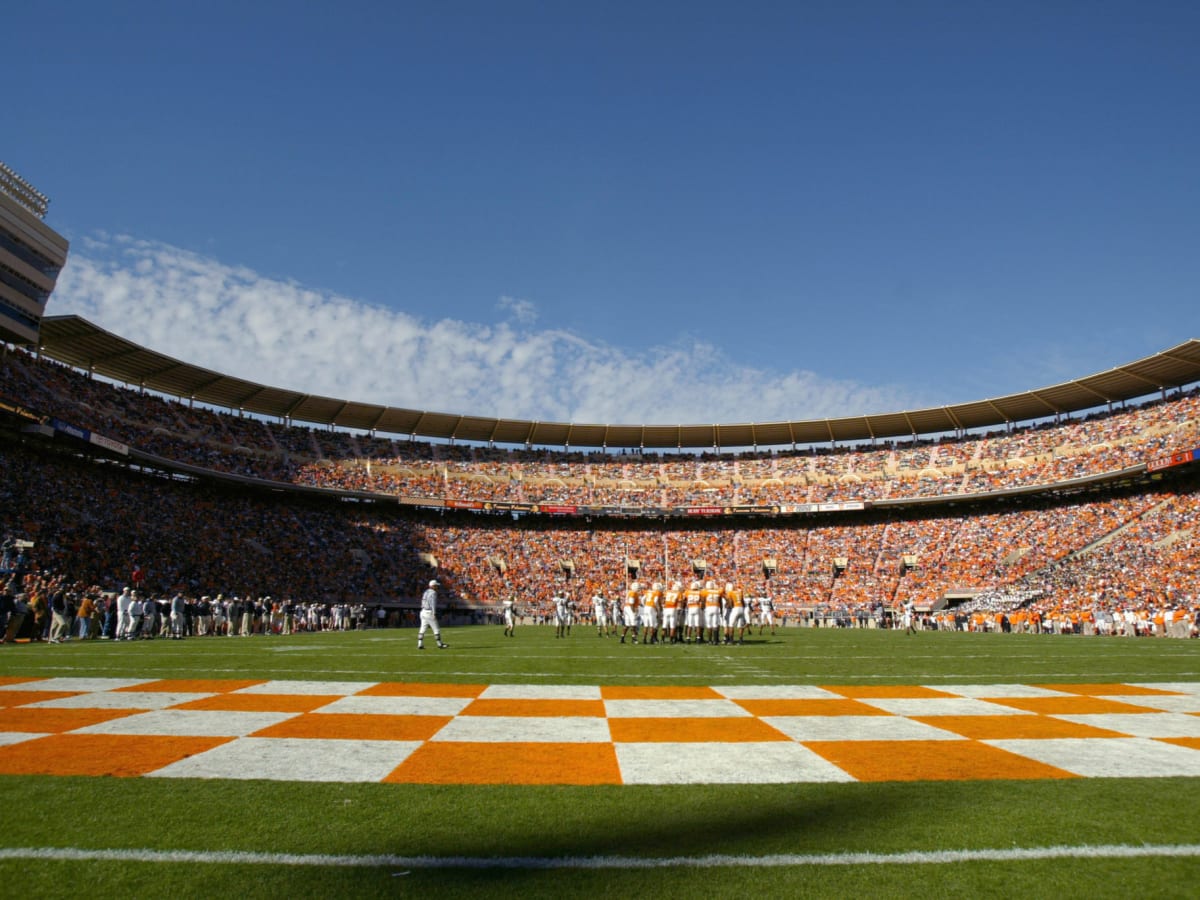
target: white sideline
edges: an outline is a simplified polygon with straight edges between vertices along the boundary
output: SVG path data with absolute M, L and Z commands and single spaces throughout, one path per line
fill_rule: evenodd
M 711 855 L 688 857 L 638 857 L 616 856 L 578 857 L 498 857 L 292 854 L 232 851 L 165 851 L 146 849 L 23 848 L 0 848 L 0 860 L 137 862 L 144 863 L 204 863 L 226 865 L 251 865 L 431 869 L 513 869 L 517 870 L 594 869 L 627 869 L 882 865 L 920 865 L 988 861 L 1012 861 L 1058 859 L 1103 859 L 1200 856 L 1200 844 L 1183 845 L 1096 845 L 902 852 L 893 854 L 883 853 L 780 854 L 761 856 Z

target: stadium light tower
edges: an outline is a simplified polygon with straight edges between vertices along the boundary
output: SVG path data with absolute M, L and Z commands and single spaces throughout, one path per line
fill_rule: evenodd
M 43 220 L 48 209 L 49 199 L 8 166 L 0 161 L 0 340 L 17 344 L 36 345 L 39 339 L 42 316 L 59 274 L 66 262 L 69 244 L 65 238 L 44 224 Z

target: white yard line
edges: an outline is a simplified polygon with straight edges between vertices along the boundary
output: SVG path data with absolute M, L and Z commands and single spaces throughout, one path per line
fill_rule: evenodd
M 1200 670 L 1166 673 L 1158 672 L 1128 672 L 1082 673 L 1078 669 L 1064 672 L 1007 673 L 990 675 L 986 673 L 909 673 L 899 676 L 894 672 L 881 673 L 857 672 L 850 676 L 843 672 L 795 671 L 781 673 L 755 672 L 754 677 L 767 681 L 791 684 L 842 684 L 855 681 L 886 680 L 893 682 L 902 677 L 904 685 L 918 685 L 949 681 L 967 684 L 1018 683 L 1042 683 L 1055 678 L 1073 680 L 1090 677 L 1109 683 L 1152 684 L 1167 678 L 1177 681 L 1188 678 L 1200 678 Z M 403 681 L 405 677 L 422 676 L 463 677 L 494 680 L 505 677 L 538 679 L 554 678 L 569 684 L 573 680 L 561 670 L 546 672 L 458 669 L 453 671 L 414 667 L 405 671 L 392 670 L 386 681 Z M 149 674 L 141 680 L 150 681 L 165 677 L 177 679 L 180 672 L 194 671 L 194 678 L 246 677 L 246 668 L 197 665 L 193 670 L 185 666 L 164 664 L 141 669 L 145 673 L 164 672 L 165 676 Z M 303 673 L 306 681 L 321 676 L 362 677 L 365 684 L 378 683 L 382 669 L 306 668 Z M 651 677 L 666 680 L 708 680 L 715 683 L 748 677 L 741 671 L 722 671 L 706 673 L 702 676 L 692 673 L 664 673 L 656 671 Z M 78 672 L 92 674 L 97 666 L 32 666 L 23 676 L 33 678 L 63 677 Z M 255 667 L 255 680 L 267 680 L 276 675 L 286 679 L 296 675 L 296 670 Z M 646 672 L 611 672 L 604 680 L 606 684 L 620 683 L 622 679 L 648 677 Z M 726 657 L 712 657 L 724 661 Z
M 903 865 L 932 865 L 972 862 L 1012 862 L 1059 859 L 1200 858 L 1200 844 L 1182 845 L 1092 845 L 883 853 L 780 854 L 763 856 L 721 855 L 662 857 L 599 856 L 595 857 L 496 857 L 296 854 L 228 851 L 205 851 L 129 849 L 36 848 L 0 848 L 0 860 L 81 861 L 335 867 L 369 868 L 561 870 L 829 866 Z

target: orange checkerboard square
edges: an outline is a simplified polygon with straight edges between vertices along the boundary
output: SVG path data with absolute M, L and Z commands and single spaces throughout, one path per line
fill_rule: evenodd
M 268 694 L 223 694 L 187 702 L 171 708 L 183 710 L 233 711 L 240 712 L 289 712 L 304 713 L 312 711 L 340 699 L 340 696 L 315 695 Z
M 486 689 L 486 685 L 384 682 L 360 691 L 356 696 L 405 696 L 451 698 L 476 698 Z
M 740 706 L 755 716 L 764 717 L 828 716 L 890 716 L 887 711 L 849 699 L 755 699 L 734 701 Z
M 696 700 L 725 699 L 710 687 L 667 686 L 602 686 L 601 697 L 605 700 Z
M 187 679 L 168 679 L 147 682 L 143 684 L 120 688 L 115 692 L 157 692 L 180 693 L 220 693 L 238 690 L 265 683 L 263 680 Z
M 393 783 L 455 784 L 502 784 L 525 785 L 548 784 L 579 785 L 622 784 L 614 746 L 609 744 L 432 742 L 420 747 L 383 781 Z
M 616 718 L 608 721 L 613 742 L 620 743 L 720 742 L 726 743 L 786 741 L 791 739 L 766 723 L 754 718 L 732 717 L 705 717 L 701 718 Z
M 952 732 L 974 740 L 1053 739 L 1066 738 L 1109 738 L 1126 736 L 1119 733 L 1087 725 L 1079 724 L 1047 716 L 999 715 L 982 715 L 978 716 L 912 716 L 913 720 Z
M 1157 713 L 1161 711 L 1094 696 L 1078 696 L 1072 697 L 1002 698 L 989 699 L 989 703 L 1011 707 L 1043 715 L 1071 715 Z
M 374 714 L 325 714 L 316 713 L 298 716 L 260 730 L 250 736 L 262 738 L 292 738 L 421 741 L 428 740 L 452 719 L 448 716 L 417 716 Z
M 5 747 L 0 757 L 0 773 L 18 775 L 101 776 L 138 777 L 190 756 L 207 751 L 232 739 L 227 737 L 173 737 L 88 734 L 58 734 Z
M 534 699 L 476 699 L 465 708 L 460 715 L 467 716 L 544 717 L 603 717 L 605 713 L 604 703 L 598 700 Z
M 1138 695 L 1155 696 L 1184 696 L 1178 692 L 1160 689 L 1122 684 L 1040 684 L 1031 686 L 1040 688 L 1068 693 L 1092 696 L 1134 696 Z
M 861 781 L 915 781 L 1074 778 L 1072 773 L 974 741 L 846 741 L 842 742 L 804 742 L 806 747 Z
M 1200 738 L 1194 737 L 1184 737 L 1180 738 L 1163 738 L 1158 740 L 1163 742 L 1196 750 L 1200 750 Z
M 921 686 L 909 685 L 859 685 L 833 686 L 821 685 L 823 689 L 852 699 L 915 699 L 956 697 L 957 695 Z
M 0 709 L 0 732 L 24 732 L 48 734 L 62 733 L 130 715 L 137 711 L 121 709 L 67 709 L 18 707 Z
M 576 692 L 494 691 L 518 696 L 485 697 L 488 685 L 397 682 L 329 685 L 329 695 L 244 693 L 241 689 L 265 683 L 261 680 L 159 679 L 122 687 L 113 692 L 203 695 L 171 709 L 215 712 L 288 714 L 248 737 L 286 739 L 303 747 L 306 740 L 389 741 L 407 745 L 370 776 L 397 765 L 385 780 L 400 783 L 457 784 L 622 784 L 617 751 L 655 755 L 655 744 L 691 744 L 695 752 L 724 753 L 719 746 L 773 741 L 775 750 L 806 748 L 862 781 L 1076 778 L 1069 772 L 1009 750 L 985 742 L 1121 738 L 1118 732 L 1062 718 L 1092 714 L 1169 715 L 1178 724 L 1179 716 L 1138 705 L 1138 696 L 1189 696 L 1176 691 L 1119 684 L 1041 685 L 1058 696 L 988 698 L 988 702 L 1032 715 L 894 715 L 867 702 L 888 699 L 955 698 L 959 694 L 918 685 L 852 685 L 825 687 L 836 699 L 811 699 L 793 694 L 730 700 L 711 687 L 599 686 L 600 699 L 570 699 Z M 138 714 L 141 710 L 110 708 L 114 693 L 97 689 L 94 707 L 86 690 L 42 690 L 44 677 L 3 676 L 0 681 L 0 732 L 30 737 L 0 748 L 0 773 L 139 777 L 236 739 L 225 736 L 79 734 L 77 730 Z M 449 699 L 454 710 L 469 701 L 462 713 L 425 716 L 404 714 L 321 712 L 350 692 L 356 696 Z M 879 717 L 877 725 L 906 724 L 911 729 L 933 727 L 966 740 L 846 740 L 864 726 L 847 721 L 843 730 L 833 717 Z M 668 701 L 652 716 L 606 716 L 605 701 Z M 812 716 L 814 740 L 795 739 L 769 724 Z M 559 732 L 520 728 L 520 717 L 575 719 L 577 725 Z M 705 716 L 702 710 L 682 708 L 695 700 L 721 700 L 725 714 Z M 1200 737 L 1177 737 L 1156 740 L 1200 752 Z M 79 706 L 32 706 L 58 698 Z M 554 741 L 532 742 L 538 734 Z

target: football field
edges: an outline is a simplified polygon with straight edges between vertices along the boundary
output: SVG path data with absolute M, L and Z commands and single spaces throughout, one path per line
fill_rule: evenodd
M 0 873 L 12 896 L 210 896 L 232 890 L 250 896 L 494 895 L 833 896 L 1089 895 L 1193 896 L 1200 860 L 1200 642 L 1181 640 L 788 629 L 735 646 L 623 645 L 586 627 L 559 641 L 551 628 L 523 628 L 510 640 L 497 627 L 446 629 L 450 649 L 417 651 L 413 630 L 6 647 L 0 655 L 0 782 L 4 787 Z

